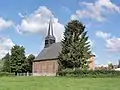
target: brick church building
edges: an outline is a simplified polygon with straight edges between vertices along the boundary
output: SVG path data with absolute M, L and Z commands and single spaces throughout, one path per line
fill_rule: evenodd
M 32 69 L 33 73 L 33 76 L 55 76 L 58 70 L 59 65 L 58 64 L 58 58 L 59 52 L 61 52 L 62 47 L 60 42 L 57 42 L 56 44 L 56 40 L 53 34 L 53 26 L 51 20 L 49 23 L 48 32 L 47 36 L 45 38 L 45 45 L 43 49 L 39 54 L 33 61 L 33 71 Z M 93 70 L 94 70 L 94 61 L 95 55 L 91 55 L 91 58 L 89 60 L 92 62 L 89 64 L 89 68 Z

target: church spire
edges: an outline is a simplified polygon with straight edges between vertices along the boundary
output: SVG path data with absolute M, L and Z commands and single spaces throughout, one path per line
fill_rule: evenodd
M 53 30 L 52 19 L 50 19 L 51 29 L 51 33 L 53 37 L 54 35 L 53 34 Z
M 53 30 L 52 19 L 50 19 L 48 31 L 48 36 L 51 36 L 49 35 L 54 36 L 53 34 Z
M 49 23 L 48 34 L 47 36 L 50 36 L 50 21 Z
M 45 48 L 50 46 L 51 44 L 55 43 L 55 38 L 53 34 L 53 30 L 52 19 L 50 19 L 48 30 L 48 33 L 46 37 L 45 38 Z

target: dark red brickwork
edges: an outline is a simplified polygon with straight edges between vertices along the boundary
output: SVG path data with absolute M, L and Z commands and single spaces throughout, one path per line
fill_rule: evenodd
M 54 60 L 56 59 L 52 60 L 48 60 L 38 61 L 34 61 L 33 64 L 33 75 L 42 76 L 43 75 L 50 76 L 54 76 L 58 70 L 58 65 L 59 67 L 58 62 L 57 58 L 56 60 Z M 94 70 L 95 66 L 94 60 L 95 62 L 95 56 L 90 56 L 92 57 L 88 60 L 92 62 L 89 64 L 89 69 Z
M 52 73 L 56 73 L 58 70 L 58 64 L 57 60 L 47 60 L 45 61 L 37 61 L 33 62 L 33 73 L 39 73 L 37 74 L 47 73 L 45 74 L 49 73 L 47 74 Z

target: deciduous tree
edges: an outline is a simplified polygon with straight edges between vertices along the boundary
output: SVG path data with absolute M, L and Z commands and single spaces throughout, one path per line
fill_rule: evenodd
M 10 72 L 10 56 L 8 52 L 5 56 L 5 57 L 2 58 L 3 64 L 3 71 L 6 72 Z
M 25 52 L 25 48 L 22 46 L 16 45 L 12 47 L 11 52 L 10 64 L 11 72 L 14 72 L 15 74 L 20 73 L 27 72 L 26 69 L 26 63 L 25 59 L 26 61 Z
M 36 57 L 32 54 L 30 54 L 27 58 L 28 71 L 28 72 L 32 73 L 32 63 L 35 58 Z

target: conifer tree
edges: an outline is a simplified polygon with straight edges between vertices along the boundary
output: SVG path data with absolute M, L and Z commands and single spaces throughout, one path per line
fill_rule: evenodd
M 65 26 L 64 39 L 62 41 L 62 50 L 59 55 L 59 60 L 60 64 L 62 67 L 63 68 L 79 68 L 84 69 L 88 67 L 88 61 L 87 61 L 90 57 L 91 52 L 90 49 L 90 42 L 88 42 L 88 40 L 87 31 L 85 31 L 85 27 L 82 23 L 77 20 L 73 20 L 71 21 Z

